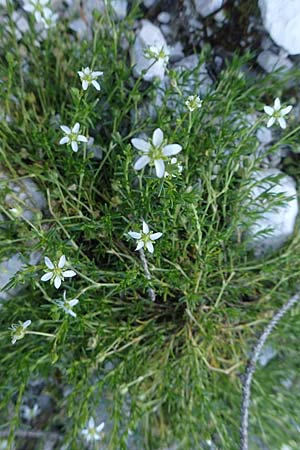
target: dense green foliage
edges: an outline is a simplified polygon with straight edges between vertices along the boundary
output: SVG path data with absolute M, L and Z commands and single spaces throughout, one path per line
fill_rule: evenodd
M 14 439 L 14 431 L 21 427 L 19 411 L 30 380 L 43 378 L 55 403 L 52 415 L 44 429 L 61 433 L 70 450 L 83 449 L 80 433 L 89 417 L 105 403 L 109 413 L 104 440 L 109 449 L 129 449 L 128 439 L 135 442 L 138 449 L 155 449 L 177 442 L 180 449 L 206 449 L 205 440 L 213 440 L 221 450 L 237 450 L 242 375 L 252 342 L 271 316 L 297 288 L 300 270 L 300 242 L 298 233 L 281 251 L 257 261 L 247 249 L 246 231 L 259 213 L 250 212 L 248 201 L 253 172 L 261 165 L 256 131 L 264 122 L 263 105 L 278 96 L 284 100 L 286 82 L 300 74 L 250 78 L 244 70 L 246 64 L 251 64 L 251 56 L 233 58 L 222 71 L 203 100 L 203 107 L 190 114 L 184 106 L 186 97 L 179 95 L 190 74 L 169 85 L 154 118 L 147 114 L 138 114 L 139 107 L 154 99 L 158 87 L 133 78 L 128 53 L 121 47 L 125 36 L 131 46 L 134 38 L 132 27 L 138 10 L 134 9 L 123 23 L 114 23 L 107 14 L 97 18 L 92 42 L 79 42 L 66 31 L 66 24 L 61 21 L 40 46 L 36 46 L 33 28 L 17 43 L 14 33 L 1 30 L 0 91 L 0 111 L 4 112 L 0 125 L 0 168 L 15 182 L 30 177 L 47 196 L 46 214 L 37 213 L 32 221 L 13 217 L 5 203 L 8 182 L 1 180 L 0 211 L 6 218 L 1 225 L 0 260 L 19 251 L 24 257 L 34 250 L 56 261 L 64 253 L 78 275 L 64 283 L 68 298 L 78 298 L 77 318 L 67 315 L 54 303 L 62 297 L 62 291 L 40 281 L 45 268 L 43 258 L 38 266 L 26 265 L 7 287 L 24 285 L 23 289 L 1 307 L 0 358 L 0 430 L 10 428 L 10 445 Z M 274 450 L 289 440 L 292 448 L 299 448 L 299 434 L 291 417 L 300 417 L 299 370 L 299 308 L 283 320 L 272 338 L 281 352 L 267 367 L 258 370 L 254 388 L 251 416 L 251 433 L 258 436 Z M 133 167 L 137 153 L 129 141 L 143 131 L 150 137 L 159 126 L 169 143 L 178 142 L 184 147 L 178 158 L 184 167 L 181 176 L 159 180 L 149 169 L 137 173 Z M 134 241 L 127 236 L 129 230 L 140 230 L 142 219 L 164 236 L 156 243 L 154 255 L 147 254 L 152 281 L 146 279 Z M 99 161 L 82 145 L 77 153 L 59 142 L 62 124 L 70 126 L 78 121 L 85 135 L 93 136 L 104 157 Z M 77 71 L 86 65 L 104 72 L 101 93 L 91 88 L 83 93 Z M 29 319 L 33 321 L 30 330 L 55 336 L 29 334 L 12 346 L 8 326 Z M 294 145 L 300 134 L 290 125 L 269 150 L 270 154 L 283 145 Z M 286 200 L 280 196 L 272 197 L 266 192 L 263 196 L 269 206 Z M 205 51 L 199 57 L 199 66 L 210 59 L 210 51 Z M 157 299 L 154 304 L 148 297 L 149 286 L 155 290 Z M 254 125 L 249 124 L 248 114 L 259 112 Z M 284 388 L 279 383 L 291 377 L 292 387 Z M 170 71 L 170 77 L 176 80 L 176 72 Z M 141 437 L 130 437 L 130 430 Z

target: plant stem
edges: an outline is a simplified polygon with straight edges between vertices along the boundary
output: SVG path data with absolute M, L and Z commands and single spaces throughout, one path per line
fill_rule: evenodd
M 273 317 L 269 324 L 265 328 L 253 350 L 247 365 L 243 382 L 243 388 L 241 410 L 240 439 L 240 450 L 248 450 L 248 439 L 249 417 L 249 413 L 251 390 L 251 385 L 253 376 L 256 369 L 256 365 L 262 349 L 267 339 L 275 327 L 286 313 L 290 309 L 300 300 L 300 293 L 297 293 L 286 302 Z
M 144 252 L 143 249 L 140 249 L 139 252 L 141 261 L 144 269 L 145 277 L 149 280 L 151 280 L 151 275 L 149 269 L 147 260 Z M 151 300 L 151 301 L 155 302 L 156 298 L 156 296 L 155 291 L 151 288 L 149 288 L 148 291 L 149 296 Z

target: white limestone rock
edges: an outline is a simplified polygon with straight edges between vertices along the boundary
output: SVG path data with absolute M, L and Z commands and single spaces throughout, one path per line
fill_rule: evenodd
M 274 41 L 278 46 L 282 47 L 291 55 L 300 54 L 300 5 L 299 0 L 258 0 L 264 26 Z
M 137 34 L 135 42 L 131 50 L 131 63 L 133 67 L 133 73 L 135 77 L 141 76 L 143 71 L 148 70 L 143 76 L 144 81 L 151 81 L 155 78 L 163 79 L 165 74 L 166 60 L 162 58 L 155 62 L 155 60 L 150 58 L 150 59 L 145 56 L 145 51 L 153 46 L 160 50 L 161 48 L 168 56 L 169 50 L 164 37 L 159 28 L 147 20 L 143 20 L 141 29 Z
M 211 14 L 212 14 L 223 6 L 224 0 L 194 0 L 195 8 L 196 10 L 201 16 L 206 17 Z
M 269 50 L 265 50 L 259 54 L 257 60 L 258 64 L 268 73 L 270 73 L 280 68 L 285 70 L 286 71 L 292 68 L 294 66 L 293 65 L 292 61 L 288 58 L 281 54 L 277 55 L 273 52 Z
M 293 233 L 296 219 L 298 212 L 298 204 L 296 186 L 294 179 L 286 175 L 279 182 L 269 181 L 264 181 L 265 178 L 284 174 L 277 169 L 271 168 L 257 171 L 253 175 L 255 181 L 260 182 L 253 187 L 250 194 L 251 202 L 249 205 L 249 211 L 259 211 L 261 202 L 261 208 L 265 207 L 265 203 L 266 199 L 261 199 L 259 202 L 259 197 L 265 192 L 274 195 L 280 193 L 287 197 L 293 197 L 282 206 L 275 207 L 268 211 L 261 213 L 255 224 L 252 225 L 248 231 L 248 235 L 250 238 L 249 247 L 253 250 L 256 257 L 260 257 L 271 251 L 279 249 Z M 268 229 L 272 229 L 268 233 L 256 235 Z M 257 202 L 254 206 L 252 203 L 254 198 Z

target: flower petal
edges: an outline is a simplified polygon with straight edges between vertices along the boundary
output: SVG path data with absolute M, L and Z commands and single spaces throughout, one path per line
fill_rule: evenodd
M 77 122 L 76 122 L 72 129 L 73 134 L 74 133 L 78 133 L 78 132 L 80 128 L 80 124 Z
M 149 234 L 149 228 L 148 224 L 144 221 L 143 220 L 142 230 L 143 228 L 143 233 L 147 234 L 148 232 Z
M 66 312 L 73 317 L 77 317 L 77 314 L 71 309 L 66 308 Z
M 64 137 L 60 139 L 59 144 L 62 145 L 70 142 L 70 138 L 68 136 L 64 136 Z
M 82 80 L 82 86 L 83 90 L 87 90 L 89 85 L 89 82 L 86 80 Z
M 276 119 L 273 117 L 272 117 L 268 120 L 267 124 L 267 128 L 271 127 L 275 122 Z
M 156 233 L 150 234 L 150 239 L 154 241 L 155 240 L 159 239 L 162 235 L 164 233 L 158 232 Z
M 54 280 L 54 285 L 56 289 L 60 289 L 59 288 L 61 285 L 61 278 L 58 276 L 56 276 Z
M 84 143 L 88 142 L 88 140 L 85 136 L 81 135 L 78 135 L 77 138 L 78 141 L 81 142 L 86 142 Z
M 46 273 L 41 277 L 41 281 L 49 281 L 52 277 L 53 276 L 52 272 L 48 272 Z
M 66 277 L 67 278 L 76 276 L 76 272 L 72 270 L 69 270 L 62 272 L 63 277 Z
M 133 238 L 136 239 L 140 239 L 141 237 L 141 233 L 135 232 L 128 232 L 128 235 Z
M 277 97 L 274 102 L 274 107 L 275 111 L 276 111 L 280 110 L 281 106 L 281 103 L 279 98 Z
M 146 247 L 149 252 L 152 253 L 154 252 L 154 248 L 153 244 L 149 241 L 146 243 Z
M 59 260 L 58 267 L 58 268 L 62 269 L 64 266 L 66 262 L 66 258 L 65 255 L 62 255 Z
M 163 160 L 159 159 L 160 160 L 155 160 L 154 163 L 156 171 L 156 174 L 158 178 L 162 178 L 164 174 L 165 170 L 165 166 Z
M 64 125 L 60 126 L 60 127 L 65 134 L 70 134 L 71 132 L 70 128 Z
M 45 264 L 49 269 L 54 269 L 54 265 L 51 260 L 47 257 L 44 258 Z
M 135 138 L 134 137 L 131 141 L 132 145 L 137 149 L 145 153 L 148 153 L 151 148 L 151 144 L 143 139 Z
M 71 144 L 72 150 L 75 152 L 79 151 L 78 150 L 78 145 L 76 141 L 72 141 Z
M 68 304 L 72 307 L 78 304 L 79 302 L 79 300 L 77 299 L 73 299 L 69 301 L 68 300 Z
M 92 80 L 92 83 L 96 90 L 99 91 L 101 90 L 100 84 L 95 80 Z
M 103 421 L 101 424 L 96 427 L 96 430 L 99 434 L 103 429 L 105 424 Z
M 157 128 L 153 133 L 152 141 L 154 146 L 156 147 L 160 147 L 163 141 L 163 136 L 164 138 L 163 131 L 159 128 Z
M 282 117 L 280 117 L 277 119 L 279 124 L 282 129 L 285 129 L 286 127 L 286 120 Z
M 265 113 L 269 115 L 270 116 L 272 116 L 274 112 L 274 109 L 272 107 L 268 106 L 264 106 L 264 109 Z
M 280 114 L 284 116 L 284 115 L 288 114 L 292 109 L 294 107 L 290 105 L 284 108 L 280 111 Z
M 182 149 L 182 146 L 178 144 L 168 144 L 170 145 L 166 145 L 163 149 L 163 154 L 166 156 L 170 156 L 178 154 Z
M 92 73 L 92 77 L 98 77 L 103 75 L 103 72 L 101 71 L 93 71 Z
M 92 417 L 90 417 L 88 424 L 89 428 L 94 428 L 95 426 L 94 418 Z
M 23 328 L 26 328 L 31 325 L 31 320 L 28 320 L 23 323 Z
M 150 158 L 148 156 L 144 155 L 145 156 L 142 156 L 135 162 L 134 167 L 135 170 L 140 170 L 146 166 L 150 161 Z
M 77 72 L 80 78 L 82 78 L 84 76 L 84 72 L 83 71 L 79 71 Z
M 143 248 L 144 246 L 144 242 L 143 241 L 139 241 L 135 250 L 136 251 L 137 251 Z

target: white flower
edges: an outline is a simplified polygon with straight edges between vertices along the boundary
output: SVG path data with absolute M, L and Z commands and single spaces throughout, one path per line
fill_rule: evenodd
M 137 240 L 138 240 L 136 251 L 146 247 L 149 252 L 152 253 L 154 252 L 154 248 L 153 243 L 162 236 L 162 232 L 154 233 L 149 231 L 149 226 L 143 220 L 143 224 L 142 229 L 140 232 L 128 232 L 128 235 L 133 238 Z
M 171 164 L 167 165 L 168 172 L 167 170 L 165 170 L 164 177 L 167 178 L 176 178 L 178 174 L 182 172 L 183 170 L 183 168 L 182 164 L 178 163 L 178 162 L 176 157 L 172 157 L 170 163 Z
M 34 16 L 37 22 L 43 22 L 43 19 L 49 17 L 52 13 L 52 11 L 48 8 L 49 0 L 25 0 L 23 8 L 26 11 L 34 14 Z
M 193 95 L 191 96 L 189 96 L 185 102 L 185 104 L 189 110 L 189 111 L 193 112 L 196 109 L 198 109 L 202 107 L 202 101 L 199 96 Z
M 292 106 L 290 105 L 286 107 L 282 108 L 281 103 L 279 98 L 276 98 L 274 102 L 274 106 L 273 107 L 269 106 L 264 106 L 264 110 L 266 114 L 270 117 L 267 123 L 267 127 L 269 128 L 270 127 L 277 121 L 282 129 L 286 129 L 286 121 L 284 117 L 286 115 L 292 110 Z
M 84 68 L 82 68 L 82 70 L 77 72 L 81 80 L 83 90 L 87 90 L 90 84 L 94 86 L 97 91 L 100 91 L 101 88 L 99 83 L 95 79 L 103 75 L 103 72 L 99 71 L 93 71 L 88 67 Z
M 163 145 L 164 136 L 162 131 L 159 127 L 154 131 L 152 139 L 150 142 L 142 139 L 135 138 L 131 140 L 132 145 L 144 154 L 135 162 L 134 167 L 135 170 L 140 170 L 148 164 L 154 165 L 155 167 L 157 177 L 162 178 L 164 175 L 165 170 L 165 166 L 164 161 L 166 161 L 168 157 L 178 154 L 182 150 L 182 146 L 178 144 Z
M 10 329 L 12 332 L 12 344 L 15 344 L 17 340 L 23 339 L 26 333 L 26 329 L 31 325 L 31 320 L 26 320 L 28 321 L 23 322 L 23 324 L 20 320 L 18 325 L 12 324 L 10 328 Z
M 88 139 L 84 136 L 80 134 L 79 135 L 80 125 L 78 122 L 72 127 L 72 129 L 64 125 L 60 126 L 61 130 L 67 135 L 62 138 L 61 139 L 59 143 L 60 145 L 67 144 L 71 144 L 72 150 L 75 152 L 79 151 L 78 150 L 78 142 L 84 142 L 84 143 L 88 142 Z
M 72 308 L 79 303 L 79 300 L 75 298 L 76 299 L 68 300 L 66 298 L 66 291 L 64 291 L 63 294 L 63 301 L 58 300 L 56 303 L 58 306 L 62 308 L 65 312 L 73 317 L 76 317 L 76 313 L 74 312 Z
M 32 407 L 32 408 L 26 405 L 23 405 L 21 408 L 21 414 L 23 418 L 24 419 L 29 422 L 31 421 L 39 415 L 41 411 L 37 403 Z
M 44 25 L 45 28 L 47 29 L 51 28 L 56 25 L 56 23 L 58 19 L 58 15 L 57 13 L 53 13 L 52 11 L 48 9 L 48 11 L 44 12 L 44 15 L 41 20 Z
M 76 274 L 76 272 L 72 270 L 63 270 L 64 267 L 66 263 L 66 259 L 65 255 L 62 255 L 59 260 L 58 264 L 55 264 L 47 257 L 44 258 L 45 262 L 45 264 L 50 271 L 48 271 L 41 277 L 41 281 L 49 281 L 54 284 L 54 285 L 57 290 L 61 286 L 61 282 L 64 281 L 64 278 L 74 277 Z
M 144 56 L 148 59 L 152 59 L 156 61 L 162 60 L 164 68 L 165 67 L 166 67 L 168 63 L 169 59 L 169 50 L 168 48 L 163 46 L 160 48 L 156 45 L 149 45 L 144 51 Z
M 87 442 L 93 441 L 97 441 L 101 439 L 103 434 L 101 432 L 103 429 L 105 425 L 103 421 L 100 425 L 96 426 L 93 417 L 91 417 L 88 422 L 87 428 L 82 430 L 81 433 L 85 438 Z

